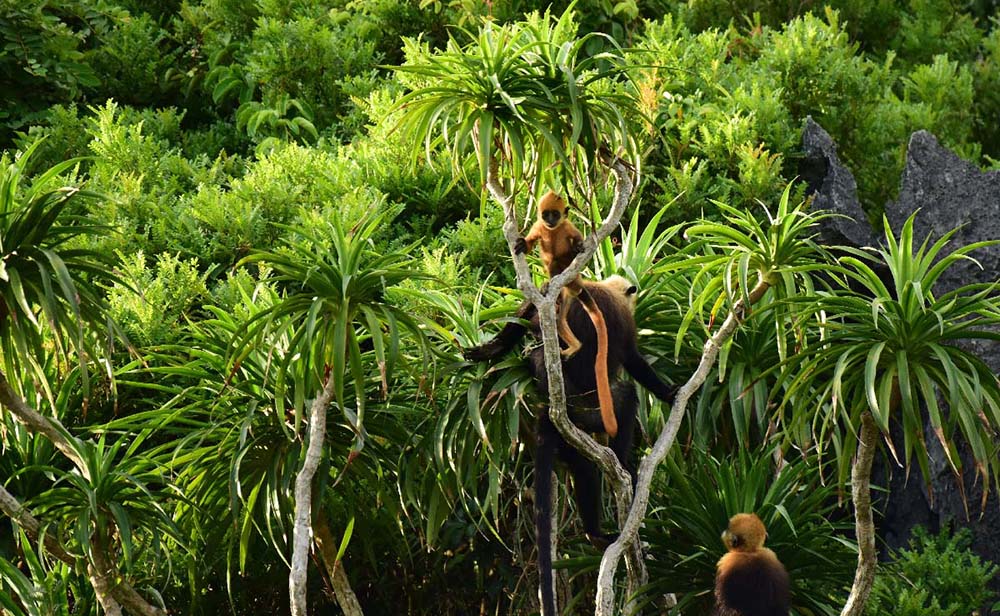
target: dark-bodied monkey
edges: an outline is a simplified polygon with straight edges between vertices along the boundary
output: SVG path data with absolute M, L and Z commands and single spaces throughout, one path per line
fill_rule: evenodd
M 716 605 L 712 616 L 788 616 L 790 601 L 790 580 L 787 572 L 772 550 L 764 547 L 766 530 L 760 519 L 753 513 L 741 513 L 732 517 L 722 539 L 728 551 L 718 562 L 715 588 Z
M 538 219 L 525 237 L 520 240 L 515 248 L 516 253 L 530 252 L 537 242 L 540 246 L 540 257 L 550 278 L 564 272 L 583 247 L 583 236 L 568 218 L 566 202 L 557 194 L 550 190 L 540 200 L 538 206 Z M 605 432 L 610 436 L 617 434 L 618 427 L 608 380 L 607 350 L 608 346 L 607 331 L 604 315 L 594 303 L 582 282 L 582 278 L 578 276 L 567 283 L 561 291 L 561 304 L 558 316 L 558 333 L 568 347 L 561 352 L 566 357 L 571 357 L 579 351 L 581 344 L 568 323 L 567 315 L 574 298 L 579 298 L 588 314 L 597 334 L 597 351 L 594 367 L 597 383 L 597 390 Z
M 638 382 L 660 399 L 670 403 L 677 389 L 663 382 L 638 350 L 634 312 L 637 288 L 621 277 L 614 276 L 602 282 L 582 281 L 583 285 L 605 317 L 610 342 L 607 351 L 609 373 L 615 381 L 611 387 L 619 431 L 608 444 L 635 481 L 635 473 L 629 461 L 638 403 L 635 386 L 630 382 L 617 379 L 621 366 Z M 574 493 L 585 531 L 593 543 L 606 545 L 613 537 L 601 532 L 601 493 L 599 469 L 563 439 L 548 417 L 547 407 L 538 416 L 535 462 L 535 489 L 536 527 L 542 600 L 548 614 L 554 614 L 553 578 L 551 556 L 551 476 L 557 454 L 566 464 L 573 477 Z M 567 410 L 572 421 L 583 429 L 594 432 L 605 431 L 595 394 L 596 378 L 593 367 L 596 356 L 596 334 L 593 324 L 580 302 L 576 302 L 568 312 L 569 325 L 580 335 L 581 347 L 578 353 L 563 360 L 564 385 L 567 398 Z M 518 321 L 507 323 L 493 340 L 465 352 L 466 358 L 475 361 L 495 360 L 508 352 L 530 331 L 536 339 L 540 338 L 537 312 L 533 304 L 524 301 L 517 312 Z M 530 368 L 541 396 L 548 400 L 548 385 L 543 348 L 537 347 L 530 352 Z

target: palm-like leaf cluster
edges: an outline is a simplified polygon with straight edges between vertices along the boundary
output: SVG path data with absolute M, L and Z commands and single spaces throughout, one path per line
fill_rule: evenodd
M 185 344 L 159 349 L 147 361 L 157 367 L 139 370 L 157 376 L 150 396 L 170 395 L 154 409 L 117 420 L 109 427 L 126 431 L 154 428 L 165 442 L 150 449 L 149 456 L 170 471 L 174 484 L 182 488 L 183 498 L 176 501 L 173 515 L 189 540 L 217 558 L 195 557 L 190 565 L 193 580 L 211 573 L 219 560 L 224 560 L 228 568 L 243 574 L 264 563 L 283 567 L 274 556 L 288 553 L 293 507 L 291 488 L 302 462 L 302 448 L 295 432 L 293 416 L 277 408 L 292 409 L 294 387 L 284 390 L 285 400 L 279 404 L 269 374 L 288 352 L 292 328 L 262 333 L 257 343 L 245 350 L 235 372 L 229 357 L 232 341 L 245 333 L 246 324 L 277 305 L 282 299 L 267 283 L 239 286 L 240 300 L 232 311 L 209 305 L 213 317 L 191 325 Z M 418 422 L 407 413 L 417 410 L 379 404 L 366 422 L 366 430 L 374 436 L 361 454 L 350 461 L 351 481 L 340 484 L 336 490 L 326 490 L 322 515 L 333 516 L 330 525 L 340 531 L 348 518 L 358 515 L 358 532 L 365 535 L 381 532 L 370 527 L 385 523 L 385 517 L 359 515 L 367 506 L 392 511 L 396 491 L 382 480 L 393 473 L 394 444 L 405 442 L 409 436 L 406 426 Z M 354 433 L 346 425 L 330 423 L 327 438 L 329 459 L 324 468 L 324 485 L 332 486 L 346 465 Z M 377 391 L 381 380 L 372 350 L 363 353 L 367 391 Z M 204 525 L 206 518 L 226 523 Z
M 969 244 L 942 256 L 954 230 L 931 244 L 929 238 L 914 249 L 913 215 L 904 224 L 898 240 L 886 224 L 886 247 L 871 254 L 859 251 L 839 258 L 835 287 L 807 304 L 804 315 L 821 315 L 821 341 L 791 359 L 783 372 L 784 406 L 791 412 L 783 420 L 799 444 L 833 445 L 838 460 L 840 481 L 845 481 L 857 438 L 851 426 L 858 426 L 861 412 L 871 412 L 895 459 L 909 463 L 915 456 L 926 478 L 930 477 L 921 403 L 925 406 L 929 422 L 956 474 L 962 468 L 953 437 L 960 432 L 971 449 L 979 473 L 996 481 L 998 475 L 997 430 L 1000 425 L 1000 388 L 995 374 L 981 359 L 956 344 L 963 340 L 1000 339 L 995 329 L 1000 323 L 1000 301 L 995 284 L 971 284 L 937 295 L 933 289 L 944 272 L 990 242 Z M 892 421 L 903 427 L 903 451 L 888 437 Z M 939 395 L 947 404 L 947 411 L 940 406 Z
M 765 209 L 768 220 L 766 225 L 752 213 L 717 203 L 725 218 L 725 223 L 699 222 L 687 228 L 684 234 L 698 245 L 691 251 L 702 253 L 687 260 L 665 264 L 661 271 L 667 273 L 679 269 L 701 268 L 692 285 L 688 311 L 678 335 L 678 352 L 681 339 L 696 320 L 711 325 L 724 306 L 743 300 L 746 305 L 761 299 L 748 297 L 755 287 L 771 293 L 773 300 L 813 293 L 817 284 L 815 273 L 826 269 L 825 250 L 814 241 L 817 223 L 830 214 L 809 212 L 805 203 L 791 206 L 790 197 L 792 185 L 788 184 L 773 215 Z M 784 356 L 787 337 L 785 314 L 780 306 L 775 306 L 779 350 Z M 724 353 L 720 362 L 726 363 Z
M 44 550 L 37 552 L 35 547 L 22 529 L 17 529 L 16 533 L 18 547 L 28 574 L 7 560 L 0 558 L 0 607 L 11 616 L 71 616 L 70 595 L 77 599 L 72 607 L 79 613 L 90 609 L 91 602 L 84 593 L 73 592 L 80 589 L 74 587 L 71 567 L 58 561 L 50 563 L 45 559 Z
M 111 440 L 105 434 L 94 442 L 78 441 L 79 455 L 84 464 L 83 469 L 66 472 L 55 468 L 37 469 L 53 473 L 57 478 L 52 487 L 31 499 L 30 503 L 36 515 L 54 525 L 57 536 L 72 536 L 74 545 L 86 551 L 89 562 L 97 562 L 110 556 L 104 552 L 111 550 L 113 561 L 127 571 L 132 569 L 141 553 L 146 563 L 155 562 L 161 556 L 170 557 L 170 552 L 183 546 L 179 531 L 161 503 L 168 494 L 160 490 L 167 484 L 154 461 L 138 453 L 145 443 L 145 435 Z M 121 554 L 115 554 L 114 545 L 120 546 Z
M 461 31 L 471 41 L 463 45 L 452 38 L 443 51 L 435 52 L 412 42 L 408 46 L 408 61 L 398 69 L 413 86 L 413 91 L 399 101 L 400 125 L 415 141 L 423 141 L 429 160 L 440 134 L 457 171 L 473 150 L 477 156 L 483 184 L 493 161 L 506 165 L 513 178 L 530 176 L 555 163 L 561 163 L 566 171 L 579 170 L 582 178 L 603 153 L 624 153 L 634 161 L 635 145 L 627 129 L 627 118 L 635 112 L 624 69 L 624 57 L 614 40 L 606 39 L 613 51 L 587 57 L 585 50 L 589 41 L 602 34 L 590 33 L 578 38 L 570 10 L 559 16 L 532 14 L 525 21 L 504 25 L 486 22 L 476 34 Z
M 305 399 L 320 390 L 328 374 L 334 384 L 333 400 L 356 437 L 356 447 L 359 451 L 365 442 L 364 415 L 368 396 L 361 342 L 370 344 L 382 377 L 383 393 L 388 389 L 388 375 L 403 356 L 399 346 L 407 331 L 418 346 L 424 346 L 424 336 L 414 317 L 386 296 L 390 288 L 405 280 L 426 279 L 427 275 L 418 270 L 411 255 L 404 251 L 379 253 L 371 241 L 372 235 L 390 218 L 388 213 L 369 215 L 348 231 L 338 219 L 307 230 L 296 227 L 288 229 L 301 238 L 289 242 L 285 249 L 254 254 L 244 260 L 243 264 L 266 263 L 275 282 L 283 287 L 284 296 L 272 306 L 251 318 L 243 334 L 235 340 L 232 352 L 234 370 L 238 370 L 245 356 L 255 350 L 264 338 L 285 336 L 287 346 L 274 355 L 274 363 L 268 363 L 264 379 L 272 379 L 279 415 L 285 412 L 286 392 L 291 392 L 295 415 L 295 432 L 301 424 Z M 354 404 L 349 406 L 344 394 L 347 382 L 353 385 Z
M 665 460 L 665 483 L 660 488 L 666 496 L 659 508 L 651 512 L 644 540 L 649 542 L 656 559 L 651 565 L 651 583 L 646 590 L 650 599 L 669 591 L 684 593 L 680 609 L 685 612 L 708 613 L 714 601 L 712 593 L 716 563 L 725 550 L 719 537 L 732 515 L 742 512 L 757 512 L 767 528 L 767 546 L 775 551 L 789 572 L 794 584 L 794 607 L 798 613 L 834 615 L 838 612 L 837 601 L 854 568 L 853 545 L 830 536 L 847 526 L 829 522 L 836 508 L 835 487 L 820 486 L 817 466 L 801 459 L 783 466 L 779 471 L 768 448 L 759 448 L 717 458 L 695 451 Z
M 99 285 L 117 281 L 112 264 L 103 254 L 85 247 L 85 240 L 108 232 L 69 208 L 78 198 L 97 196 L 74 187 L 52 188 L 62 175 L 77 164 L 78 160 L 65 161 L 34 177 L 27 187 L 23 181 L 32 155 L 42 142 L 38 141 L 12 161 L 3 158 L 0 173 L 0 351 L 5 372 L 18 375 L 22 362 L 37 379 L 45 380 L 44 358 L 54 352 L 65 358 L 74 350 L 83 376 L 82 383 L 84 394 L 88 392 L 88 364 L 99 356 L 89 326 L 106 326 Z

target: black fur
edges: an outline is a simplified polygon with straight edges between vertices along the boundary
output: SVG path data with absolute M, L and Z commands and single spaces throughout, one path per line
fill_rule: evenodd
M 672 401 L 677 388 L 662 382 L 639 351 L 633 314 L 619 299 L 612 296 L 613 291 L 599 285 L 587 284 L 578 302 L 573 303 L 567 316 L 568 324 L 583 346 L 571 357 L 562 361 L 568 411 L 573 422 L 587 431 L 604 432 L 597 398 L 595 369 L 597 345 L 595 328 L 580 302 L 592 302 L 603 312 L 608 334 L 608 370 L 619 434 L 610 440 L 610 447 L 635 481 L 635 473 L 629 458 L 633 440 L 638 400 L 633 383 L 615 380 L 622 367 L 650 392 L 666 402 Z M 552 472 L 557 454 L 568 466 L 574 481 L 574 493 L 585 531 L 593 542 L 603 547 L 616 536 L 601 533 L 601 486 L 599 469 L 564 440 L 550 420 L 547 412 L 541 412 L 538 419 L 535 461 L 535 487 L 536 527 L 542 595 L 546 613 L 554 614 L 551 553 L 551 518 Z M 540 336 L 537 311 L 531 302 L 523 302 L 516 314 L 518 320 L 507 323 L 493 340 L 465 352 L 466 359 L 477 361 L 494 360 L 510 350 L 530 331 L 537 340 Z M 543 350 L 540 346 L 531 351 L 529 361 L 531 372 L 543 399 L 548 399 L 548 383 Z
M 772 556 L 761 553 L 743 554 L 737 564 L 726 571 L 718 574 L 716 585 L 717 604 L 713 616 L 788 616 L 790 603 L 790 579 L 784 567 Z

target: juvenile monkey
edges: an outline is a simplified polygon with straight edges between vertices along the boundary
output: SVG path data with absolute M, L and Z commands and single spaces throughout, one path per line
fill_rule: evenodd
M 540 256 L 550 278 L 563 272 L 583 248 L 583 236 L 568 218 L 566 202 L 556 193 L 550 190 L 540 199 L 538 207 L 538 219 L 524 238 L 520 238 L 514 250 L 518 254 L 531 251 L 537 242 L 540 246 Z M 609 381 L 607 364 L 608 348 L 607 328 L 603 314 L 583 284 L 580 276 L 565 285 L 561 293 L 558 320 L 558 333 L 568 347 L 561 352 L 564 357 L 572 357 L 582 345 L 567 323 L 567 315 L 574 299 L 578 298 L 592 321 L 597 335 L 597 353 L 594 367 L 602 419 L 605 430 L 609 436 L 615 436 L 618 430 Z
M 766 534 L 765 526 L 756 515 L 751 513 L 741 513 L 732 517 L 722 538 L 729 552 L 718 561 L 715 590 L 716 604 L 712 616 L 788 616 L 790 600 L 790 580 L 787 572 L 772 550 L 763 547 Z

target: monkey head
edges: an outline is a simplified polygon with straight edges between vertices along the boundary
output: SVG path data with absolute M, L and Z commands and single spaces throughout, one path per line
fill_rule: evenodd
M 621 301 L 623 306 L 628 310 L 629 314 L 634 314 L 637 300 L 638 288 L 627 279 L 619 275 L 613 275 L 597 283 L 587 283 L 590 284 L 598 284 L 606 288 L 612 292 L 612 296 Z
M 766 530 L 761 520 L 754 513 L 740 513 L 730 518 L 727 530 L 722 533 L 722 540 L 729 551 L 744 552 L 755 552 L 763 547 L 766 536 Z
M 554 229 L 564 222 L 567 218 L 566 213 L 567 206 L 565 201 L 556 193 L 550 190 L 540 199 L 538 207 L 538 217 L 548 229 Z

